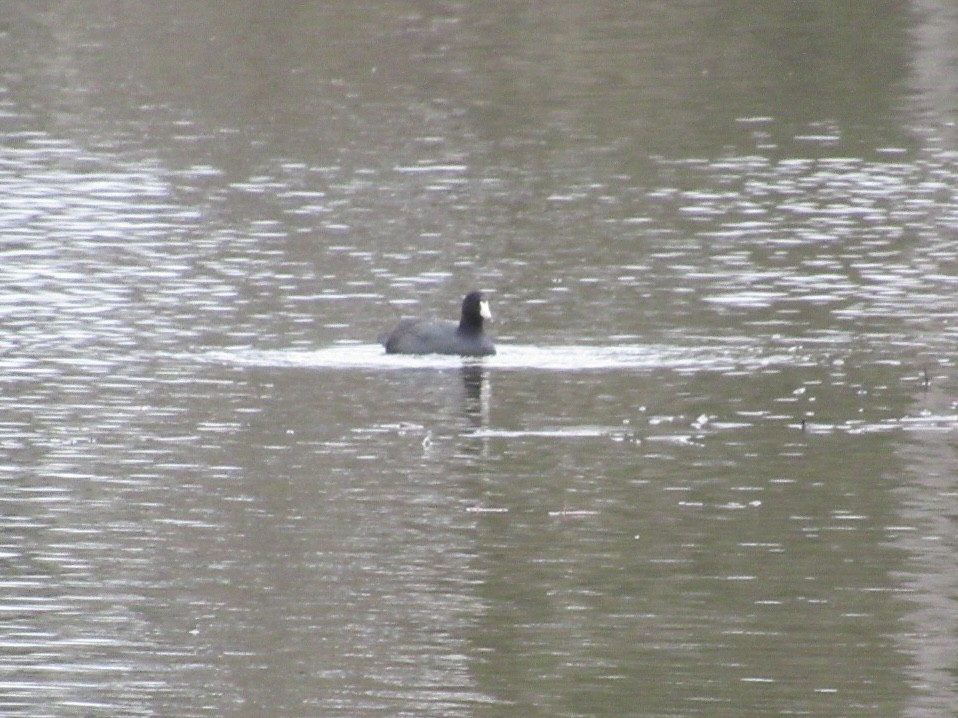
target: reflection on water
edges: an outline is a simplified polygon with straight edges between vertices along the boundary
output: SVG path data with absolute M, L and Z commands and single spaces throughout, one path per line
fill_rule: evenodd
M 309 351 L 291 350 L 221 350 L 209 353 L 201 358 L 225 363 L 253 366 L 295 367 L 319 369 L 374 369 L 381 370 L 448 369 L 462 367 L 464 377 L 481 377 L 483 367 L 489 370 L 532 370 L 565 372 L 615 370 L 644 370 L 667 368 L 679 371 L 754 371 L 777 365 L 813 365 L 815 360 L 806 354 L 785 350 L 777 354 L 762 354 L 760 347 L 750 347 L 735 343 L 722 344 L 715 342 L 712 346 L 614 345 L 538 345 L 499 344 L 496 355 L 479 359 L 468 359 L 439 355 L 406 355 L 386 354 L 380 345 L 350 344 Z
M 481 427 L 489 424 L 492 404 L 492 386 L 488 370 L 478 364 L 464 363 L 461 369 L 461 373 L 466 403 L 465 408 L 466 413 L 474 418 L 475 425 Z
M 649 7 L 570 5 L 502 13 L 498 4 L 364 6 L 251 3 L 226 15 L 210 6 L 97 2 L 1 6 L 0 167 L 0 705 L 8 716 L 289 715 L 949 715 L 958 698 L 954 685 L 953 484 L 958 413 L 954 360 L 958 162 L 945 68 L 954 67 L 956 14 L 947 3 L 921 2 L 916 18 L 898 7 L 776 3 L 739 9 L 717 2 Z M 470 286 L 495 288 L 497 355 L 480 360 L 387 355 L 372 340 L 394 318 L 384 297 L 420 311 L 455 304 Z

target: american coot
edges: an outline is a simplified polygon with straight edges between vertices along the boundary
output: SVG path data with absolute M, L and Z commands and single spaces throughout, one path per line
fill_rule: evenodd
M 488 303 L 480 291 L 471 291 L 463 300 L 460 320 L 458 324 L 452 321 L 442 320 L 404 319 L 394 329 L 378 338 L 388 353 L 413 354 L 439 354 L 469 356 L 492 355 L 496 353 L 495 347 L 483 331 L 483 320 L 493 320 Z

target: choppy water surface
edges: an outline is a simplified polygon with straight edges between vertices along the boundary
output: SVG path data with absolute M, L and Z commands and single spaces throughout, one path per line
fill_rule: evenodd
M 562 6 L 506 12 L 494 5 L 247 5 L 224 18 L 212 7 L 104 2 L 0 9 L 6 69 L 0 75 L 0 563 L 0 714 L 14 716 L 384 716 L 952 715 L 956 695 L 955 488 L 958 189 L 953 83 L 958 18 L 948 4 L 919 3 L 921 12 L 772 3 L 745 16 L 720 1 L 689 8 Z M 386 355 L 373 339 L 401 313 L 455 315 L 464 292 L 478 286 L 492 294 L 498 355 L 480 360 Z

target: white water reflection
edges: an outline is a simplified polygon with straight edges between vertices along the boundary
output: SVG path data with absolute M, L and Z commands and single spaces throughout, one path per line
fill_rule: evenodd
M 533 370 L 571 372 L 591 370 L 633 370 L 672 369 L 678 371 L 711 371 L 758 370 L 771 366 L 799 366 L 813 364 L 814 358 L 798 351 L 778 354 L 767 354 L 757 347 L 731 345 L 723 346 L 611 345 L 563 345 L 547 346 L 497 343 L 497 355 L 477 359 L 438 355 L 409 355 L 387 354 L 379 344 L 346 344 L 315 350 L 259 350 L 251 349 L 219 350 L 201 355 L 202 360 L 249 366 L 293 367 L 323 369 L 372 369 L 393 370 L 416 369 L 447 369 L 472 365 L 501 370 Z

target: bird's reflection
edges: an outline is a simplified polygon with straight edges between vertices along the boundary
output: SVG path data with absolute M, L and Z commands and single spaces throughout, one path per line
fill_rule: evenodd
M 488 369 L 480 363 L 464 363 L 461 370 L 461 374 L 464 390 L 464 413 L 475 429 L 488 427 L 491 402 L 491 386 Z

